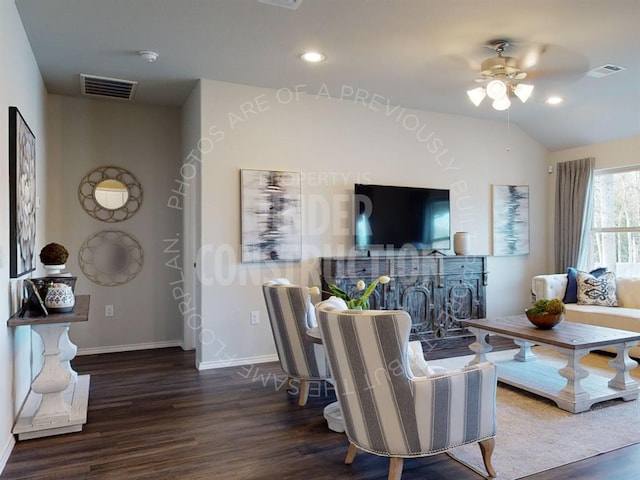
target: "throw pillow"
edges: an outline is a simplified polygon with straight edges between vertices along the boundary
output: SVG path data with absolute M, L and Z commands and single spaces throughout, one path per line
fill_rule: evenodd
M 589 274 L 582 272 L 578 272 L 577 275 L 578 290 L 577 295 L 578 305 L 596 305 L 614 307 L 618 306 L 616 294 L 616 281 L 614 272 L 607 272 L 599 277 L 595 277 Z
M 424 358 L 422 348 L 419 341 L 409 342 L 407 354 L 410 369 L 414 377 L 426 376 L 430 376 L 436 373 L 428 364 Z
M 578 303 L 577 294 L 578 287 L 577 280 L 577 276 L 578 270 L 573 267 L 568 267 L 567 272 L 567 278 L 568 282 L 563 300 L 564 303 Z M 606 272 L 606 267 L 600 267 L 589 272 L 589 274 L 595 277 L 599 277 Z

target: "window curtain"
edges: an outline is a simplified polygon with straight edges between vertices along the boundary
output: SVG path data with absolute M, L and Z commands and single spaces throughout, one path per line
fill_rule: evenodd
M 585 158 L 579 160 L 557 163 L 557 169 L 555 207 L 555 237 L 554 241 L 555 259 L 555 272 L 565 272 L 570 265 L 586 271 L 592 212 L 591 192 L 595 162 L 595 158 Z

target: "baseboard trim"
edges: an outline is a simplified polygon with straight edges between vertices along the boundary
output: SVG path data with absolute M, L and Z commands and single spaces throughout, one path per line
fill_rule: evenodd
M 199 370 L 203 370 L 223 368 L 230 367 L 263 363 L 278 361 L 278 357 L 276 353 L 269 355 L 257 356 L 253 357 L 237 358 L 204 362 L 197 362 L 196 367 Z
M 113 353 L 131 351 L 175 347 L 182 347 L 182 340 L 174 340 L 172 341 L 154 342 L 146 343 L 122 345 L 87 348 L 80 348 L 77 352 L 77 356 L 109 353 Z
M 11 433 L 7 440 L 1 453 L 0 460 L 0 476 L 4 470 L 9 459 L 14 446 L 16 442 L 15 438 Z

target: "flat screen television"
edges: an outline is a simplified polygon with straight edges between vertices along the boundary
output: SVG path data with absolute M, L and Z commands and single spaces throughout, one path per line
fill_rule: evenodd
M 450 191 L 445 189 L 424 188 L 362 184 L 354 184 L 354 192 L 355 248 L 361 250 L 398 249 L 409 246 L 421 251 L 446 250 L 451 248 L 450 233 Z

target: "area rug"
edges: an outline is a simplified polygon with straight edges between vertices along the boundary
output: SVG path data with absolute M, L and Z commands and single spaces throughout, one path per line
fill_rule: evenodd
M 493 458 L 493 465 L 500 480 L 513 480 L 640 442 L 640 402 L 615 400 L 595 404 L 589 411 L 575 414 L 557 408 L 554 403 L 544 398 L 510 387 L 499 384 L 497 396 L 497 412 L 498 430 Z M 456 448 L 450 452 L 453 457 L 482 475 L 486 475 L 478 445 L 474 444 Z M 591 354 L 583 358 L 582 363 L 597 372 L 613 376 L 613 370 L 606 364 L 612 358 L 598 354 Z M 454 368 L 466 365 L 472 356 L 430 361 L 429 365 L 438 365 Z M 511 358 L 516 350 L 490 353 L 489 358 L 494 361 Z M 533 352 L 553 356 L 554 352 L 546 347 L 535 347 Z M 631 373 L 636 380 L 640 380 L 640 367 Z

